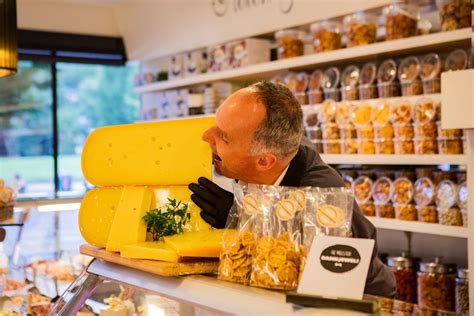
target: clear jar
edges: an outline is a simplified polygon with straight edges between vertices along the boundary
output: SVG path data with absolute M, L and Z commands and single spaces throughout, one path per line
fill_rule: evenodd
M 457 274 L 455 281 L 455 310 L 457 314 L 464 315 L 469 315 L 469 277 L 467 269 L 458 269 Z
M 377 98 L 377 91 L 375 83 L 377 71 L 376 63 L 370 62 L 363 65 L 360 72 L 359 85 L 359 98 L 363 100 L 372 99 Z
M 357 154 L 358 147 L 358 143 L 357 142 L 355 139 L 341 139 L 341 150 L 342 154 Z
M 356 128 L 356 134 L 359 139 L 366 139 L 373 140 L 374 138 L 374 127 L 371 125 L 362 125 L 357 127 Z
M 414 123 L 413 125 L 415 138 L 422 139 L 433 139 L 433 140 L 437 138 L 437 127 L 435 123 Z
M 417 35 L 417 26 L 419 18 L 419 9 L 418 5 L 412 4 L 403 3 L 399 3 L 395 2 L 388 6 L 383 9 L 383 14 L 385 17 L 386 39 L 391 40 L 409 37 Z
M 311 104 L 318 104 L 322 102 L 323 100 L 323 92 L 322 87 L 323 79 L 324 75 L 322 71 L 318 70 L 316 70 L 310 75 L 308 83 L 308 102 Z
M 412 181 L 405 177 L 404 177 L 396 179 L 393 183 L 392 188 L 392 195 L 391 199 L 393 203 L 400 204 L 406 204 L 411 202 L 413 198 L 414 192 L 414 186 Z
M 434 123 L 438 115 L 439 104 L 430 98 L 421 98 L 415 103 L 413 114 L 413 118 L 415 122 L 424 124 L 429 123 Z
M 376 26 L 377 17 L 360 11 L 353 14 L 344 17 L 343 21 L 344 31 L 346 35 L 347 39 L 347 46 L 351 47 L 370 44 L 376 42 L 376 38 L 377 24 Z
M 416 206 L 417 210 L 417 215 L 418 221 L 430 223 L 437 223 L 438 221 L 438 215 L 436 207 L 432 205 L 428 205 L 422 206 L 423 205 L 418 205 Z
M 439 12 L 441 21 L 441 31 L 450 31 L 467 27 L 471 27 L 471 11 L 470 4 L 469 0 L 436 0 Z
M 376 139 L 392 139 L 394 136 L 394 129 L 392 124 L 388 123 L 389 124 L 381 125 L 375 125 L 374 123 L 374 134 Z
M 358 154 L 365 154 L 369 155 L 377 153 L 376 152 L 375 147 L 375 143 L 373 139 L 357 139 L 358 148 L 357 150 Z
M 309 90 L 307 94 L 309 104 L 317 104 L 321 103 L 324 99 L 322 90 Z
M 340 136 L 342 140 L 354 140 L 357 136 L 356 129 L 353 124 L 352 124 L 348 123 L 350 124 L 339 125 L 340 132 Z
M 395 138 L 400 139 L 412 140 L 414 136 L 414 127 L 412 123 L 395 123 L 393 124 L 394 134 Z
M 431 53 L 424 56 L 423 57 L 420 62 L 421 64 L 420 76 L 422 80 L 423 86 L 423 93 L 428 94 L 439 93 L 441 90 L 440 80 L 440 76 L 442 65 L 441 59 L 437 53 Z
M 386 138 L 388 139 L 381 138 L 383 139 L 375 139 L 375 144 L 376 154 L 394 154 L 395 152 L 394 147 L 394 143 L 392 139 L 390 138 Z
M 410 123 L 412 120 L 412 116 L 413 106 L 411 102 L 407 100 L 401 100 L 394 103 L 391 107 L 391 113 L 390 115 L 392 124 L 393 123 L 399 123 L 397 124 L 406 123 Z
M 444 64 L 444 71 L 454 71 L 466 69 L 468 65 L 468 56 L 465 50 L 461 49 L 457 49 L 450 53 L 447 57 Z
M 377 83 L 377 90 L 379 98 L 388 98 L 400 96 L 400 86 L 398 82 L 394 82 L 386 83 L 384 82 L 380 83 L 381 82 Z
M 277 51 L 278 59 L 282 59 L 300 56 L 304 55 L 304 46 L 306 34 L 304 31 L 296 30 L 282 30 L 275 33 L 275 37 L 277 46 Z
M 373 183 L 372 188 L 372 195 L 373 199 L 376 203 L 383 204 L 388 203 L 390 200 L 392 193 L 392 181 L 387 177 L 380 177 Z
M 293 92 L 293 94 L 295 98 L 301 106 L 308 105 L 308 95 L 304 92 Z
M 329 100 L 325 100 L 321 105 L 319 109 L 318 116 L 318 120 L 323 123 L 329 123 L 334 122 L 336 114 L 337 104 L 334 100 L 330 99 Z
M 439 138 L 437 139 L 439 151 L 440 154 L 462 154 L 463 152 L 463 146 L 461 138 Z
M 460 183 L 457 190 L 457 204 L 461 209 L 465 209 L 467 210 L 468 197 L 467 182 L 465 181 L 461 183 Z
M 461 129 L 442 129 L 441 121 L 437 121 L 439 122 L 436 122 L 437 126 L 437 133 L 440 138 L 459 138 L 463 136 L 463 130 Z
M 376 217 L 383 218 L 395 218 L 395 212 L 394 207 L 392 203 L 380 203 L 374 202 L 375 207 L 375 211 Z
M 370 103 L 362 102 L 351 107 L 351 112 L 350 114 L 351 118 L 351 122 L 357 127 L 362 126 L 366 126 L 371 124 L 371 120 L 372 106 Z
M 434 204 L 435 200 L 435 186 L 431 179 L 427 177 L 421 177 L 416 181 L 414 185 L 415 189 L 414 198 L 415 203 L 420 206 L 425 206 Z
M 341 48 L 341 37 L 342 25 L 339 23 L 334 21 L 324 20 L 324 21 L 311 24 L 310 28 L 312 35 L 314 52 L 318 53 L 322 52 L 335 50 Z
M 411 204 L 394 204 L 396 219 L 400 220 L 411 221 L 417 221 L 417 210 L 415 206 L 416 205 L 409 203 Z
M 372 110 L 372 122 L 375 124 L 380 125 L 384 125 L 390 122 L 391 108 L 390 104 L 385 100 L 381 100 L 376 103 Z
M 444 209 L 453 207 L 457 202 L 458 190 L 457 186 L 453 181 L 449 180 L 443 180 L 438 183 L 436 190 L 436 199 L 435 201 L 437 206 Z
M 415 266 L 413 259 L 405 256 L 401 256 L 399 257 L 388 257 L 387 263 L 395 277 L 396 283 L 396 289 L 397 299 L 407 302 L 416 303 L 417 297 L 417 277 L 416 273 Z
M 398 72 L 398 77 L 400 81 L 401 85 L 402 96 L 409 96 L 418 95 L 423 93 L 422 89 L 422 85 L 421 81 L 419 77 L 421 66 L 418 58 L 414 56 L 410 56 L 401 60 Z
M 415 150 L 415 154 L 421 154 L 419 155 L 430 154 L 436 154 L 438 151 L 438 145 L 436 139 L 428 138 L 415 138 L 414 141 Z
M 443 225 L 458 226 L 463 226 L 462 217 L 462 215 L 461 210 L 455 207 L 450 207 L 452 208 L 438 208 L 438 219 L 439 223 Z
M 352 124 L 351 123 L 351 112 L 352 104 L 347 101 L 343 101 L 338 103 L 337 104 L 335 116 L 335 121 L 340 125 Z
M 305 129 L 306 135 L 310 141 L 314 142 L 322 139 L 322 133 L 320 128 L 318 127 L 306 127 Z
M 366 216 L 375 217 L 375 207 L 374 203 L 370 202 L 365 202 L 367 203 L 363 203 L 359 204 L 360 209 L 363 215 Z
M 395 154 L 414 154 L 414 143 L 412 139 L 410 138 L 395 138 L 394 140 Z
M 342 73 L 341 78 L 341 92 L 342 100 L 358 100 L 358 91 L 357 86 L 359 82 L 360 73 L 360 69 L 355 65 L 351 65 L 346 67 Z
M 340 154 L 341 152 L 340 144 L 340 140 L 324 140 L 322 141 L 321 141 L 323 148 L 324 155 L 325 154 Z
M 332 122 L 331 123 L 327 123 L 321 124 L 322 136 L 324 140 L 338 140 L 340 137 L 339 128 L 337 124 Z
M 341 100 L 340 99 L 340 92 L 338 88 L 340 81 L 341 76 L 340 73 L 339 69 L 335 67 L 330 67 L 324 72 L 322 84 L 325 99 L 331 99 L 337 101 Z
M 308 86 L 309 77 L 306 73 L 302 72 L 298 72 L 300 73 L 290 73 L 286 76 L 285 77 L 284 81 L 289 90 L 293 92 L 293 94 L 298 93 L 304 93 L 306 90 Z M 306 102 L 305 102 L 301 104 L 306 104 Z
M 386 98 L 398 96 L 400 95 L 400 89 L 399 85 L 396 81 L 397 77 L 397 66 L 396 62 L 392 59 L 388 59 L 383 62 L 379 67 L 377 73 L 377 82 L 378 94 L 380 98 Z
M 454 311 L 455 283 L 455 278 L 453 274 L 448 274 L 448 270 L 446 265 L 436 262 L 432 262 L 428 263 L 420 263 L 420 273 L 419 271 L 417 280 L 418 286 L 418 303 L 421 307 L 446 310 L 449 311 Z
M 358 178 L 354 180 L 352 187 L 352 189 L 354 193 L 355 199 L 357 203 L 362 204 L 367 203 L 370 199 L 371 201 L 372 193 L 372 187 L 373 183 L 372 181 L 369 177 L 365 176 L 359 176 Z
M 377 98 L 378 92 L 377 94 L 377 89 L 376 85 L 359 85 L 358 89 L 359 91 L 359 99 L 364 100 L 373 99 Z

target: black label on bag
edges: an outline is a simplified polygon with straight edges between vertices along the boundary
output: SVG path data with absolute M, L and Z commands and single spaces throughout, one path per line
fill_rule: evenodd
M 338 273 L 342 273 L 350 271 L 356 267 L 360 262 L 361 257 L 358 251 L 354 248 L 350 246 L 346 245 L 341 245 L 340 244 L 329 247 L 322 251 L 320 258 L 321 265 L 327 270 L 331 272 Z

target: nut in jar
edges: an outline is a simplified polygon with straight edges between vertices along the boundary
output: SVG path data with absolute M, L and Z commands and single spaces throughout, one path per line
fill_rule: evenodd
M 438 152 L 438 148 L 436 139 L 428 138 L 415 138 L 414 140 L 415 150 L 415 154 L 435 154 Z
M 412 181 L 405 177 L 404 177 L 396 179 L 393 183 L 392 194 L 392 202 L 394 203 L 401 204 L 405 204 L 410 203 L 413 197 L 414 191 L 414 187 Z
M 361 176 L 354 180 L 352 187 L 354 194 L 357 203 L 363 204 L 370 200 L 372 196 L 372 187 L 373 183 L 371 179 L 369 177 L 365 176 Z
M 356 129 L 353 124 L 348 123 L 350 124 L 339 125 L 341 139 L 346 140 L 352 140 L 356 138 L 357 136 Z
M 418 213 L 418 221 L 432 223 L 437 223 L 438 221 L 438 213 L 435 206 L 431 205 L 418 205 L 416 206 Z
M 414 143 L 412 139 L 408 138 L 397 138 L 395 139 L 394 140 L 395 154 L 414 154 Z
M 340 140 L 323 140 L 322 142 L 324 155 L 325 154 L 340 154 L 341 152 Z
M 392 124 L 388 123 L 384 125 L 374 125 L 374 135 L 376 139 L 392 139 L 394 136 L 394 129 Z
M 324 20 L 326 21 L 312 24 L 310 27 L 313 39 L 313 47 L 315 52 L 322 52 L 329 51 L 341 48 L 341 24 L 333 21 Z
M 331 99 L 328 99 L 323 102 L 320 107 L 318 115 L 318 118 L 320 122 L 325 123 L 333 122 L 337 113 L 337 105 L 335 101 Z
M 389 178 L 384 176 L 377 179 L 373 185 L 372 192 L 373 197 L 374 201 L 381 204 L 389 202 L 391 195 L 392 186 L 392 182 Z
M 356 140 L 354 139 L 344 139 L 342 140 L 341 141 L 341 148 L 342 154 L 357 154 L 358 146 L 358 144 Z
M 404 123 L 408 123 L 412 121 L 412 110 L 413 106 L 412 106 L 411 102 L 410 102 L 406 100 L 402 100 L 397 102 L 392 106 L 391 111 L 390 118 L 391 116 L 391 122 L 400 124 Z
M 461 129 L 443 129 L 440 121 L 438 121 L 437 123 L 436 121 L 437 129 L 437 133 L 439 137 L 444 138 L 461 138 L 463 135 L 463 130 Z
M 362 102 L 351 107 L 351 120 L 352 122 L 356 127 L 361 126 L 365 126 L 371 124 L 372 107 L 370 103 Z
M 439 103 L 434 101 L 430 98 L 420 98 L 416 103 L 414 107 L 414 121 L 418 123 L 434 123 L 438 115 Z
M 420 206 L 424 206 L 433 204 L 434 203 L 435 193 L 435 186 L 431 179 L 427 177 L 420 177 L 415 183 L 415 190 L 414 199 L 416 204 Z
M 294 57 L 303 55 L 304 51 L 305 32 L 297 30 L 283 30 L 275 33 L 275 35 L 277 46 L 278 59 L 282 59 Z
M 457 186 L 453 181 L 449 180 L 443 180 L 438 183 L 436 190 L 436 205 L 440 208 L 447 209 L 451 207 L 456 204 L 457 200 L 457 190 L 458 192 Z
M 423 139 L 436 139 L 437 135 L 437 131 L 436 124 L 432 123 L 415 123 L 413 124 L 414 130 L 414 134 L 416 138 Z
M 409 37 L 417 35 L 417 26 L 419 18 L 419 10 L 418 5 L 414 4 L 398 3 L 393 3 L 383 9 L 383 15 L 385 16 L 386 38 L 387 40 L 391 40 Z
M 409 203 L 411 204 L 394 204 L 396 218 L 400 220 L 415 221 L 417 220 L 417 210 L 415 206 L 416 205 Z
M 375 209 L 376 217 L 385 218 L 395 218 L 395 212 L 394 207 L 392 203 L 379 203 L 375 202 L 374 205 L 375 205 Z
M 321 124 L 322 134 L 322 135 L 325 140 L 336 140 L 340 138 L 339 128 L 337 124 L 335 123 L 323 123 L 325 124 Z
M 394 154 L 395 150 L 394 149 L 394 143 L 392 139 L 391 138 L 385 139 L 381 138 L 383 139 L 377 139 L 375 140 L 375 144 L 376 154 Z
M 458 226 L 463 226 L 462 217 L 462 215 L 461 210 L 455 207 L 450 207 L 452 208 L 438 208 L 438 219 L 439 223 L 443 225 Z
M 360 204 L 359 205 L 360 209 L 363 215 L 366 216 L 374 217 L 376 215 L 374 203 L 370 202 L 366 202 L 368 203 Z
M 350 47 L 370 44 L 376 42 L 376 17 L 370 15 L 363 12 L 359 12 L 345 17 L 343 22 L 345 31 L 347 38 L 347 46 Z
M 463 152 L 463 144 L 461 138 L 437 138 L 439 153 L 442 154 L 462 154 Z
M 358 144 L 358 148 L 357 150 L 359 154 L 362 154 L 371 155 L 376 153 L 376 149 L 374 140 L 372 139 L 359 139 L 357 140 Z
M 470 2 L 467 0 L 437 0 L 441 21 L 441 31 L 449 31 L 471 26 L 470 15 Z

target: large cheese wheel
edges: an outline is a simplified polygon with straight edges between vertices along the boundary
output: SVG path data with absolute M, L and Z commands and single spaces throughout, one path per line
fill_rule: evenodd
M 82 169 L 85 179 L 96 186 L 151 185 L 159 186 L 174 185 L 186 185 L 197 180 L 201 175 L 211 179 L 212 154 L 208 144 L 202 141 L 201 137 L 204 131 L 214 124 L 215 117 L 199 118 L 109 126 L 96 129 L 87 137 L 82 154 Z

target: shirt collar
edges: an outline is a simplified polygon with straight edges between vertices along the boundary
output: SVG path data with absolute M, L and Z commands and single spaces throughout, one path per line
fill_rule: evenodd
M 273 185 L 278 186 L 280 185 L 288 170 L 289 166 L 289 164 L 284 170 L 280 176 L 278 177 L 276 181 Z

